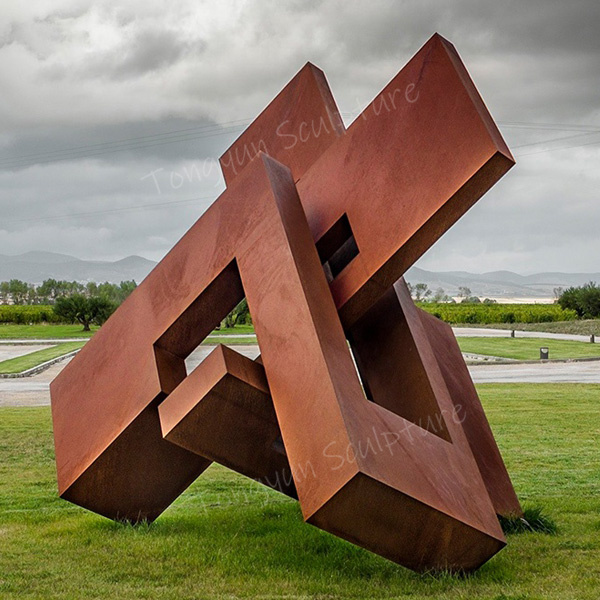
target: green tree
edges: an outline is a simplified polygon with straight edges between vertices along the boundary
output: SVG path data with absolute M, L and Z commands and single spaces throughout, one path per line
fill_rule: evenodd
M 431 295 L 431 291 L 425 283 L 418 283 L 413 286 L 412 290 L 412 294 L 416 302 L 424 301 L 427 297 Z
M 37 289 L 37 294 L 41 301 L 52 303 L 59 297 L 62 297 L 86 291 L 86 286 L 78 282 L 74 281 L 71 282 L 62 280 L 56 280 L 51 278 L 43 281 Z
M 29 284 L 20 280 L 13 279 L 8 282 L 8 293 L 13 303 L 18 305 L 26 303 L 30 290 L 32 286 Z
M 117 305 L 109 300 L 100 296 L 94 297 L 87 297 L 81 294 L 74 294 L 70 296 L 57 298 L 54 307 L 55 314 L 61 318 L 71 322 L 78 322 L 83 325 L 83 331 L 90 331 L 90 324 L 102 325 L 115 310 Z
M 571 309 L 576 311 L 577 315 L 581 318 L 596 318 L 600 317 L 600 287 L 593 282 L 591 282 L 579 287 L 571 287 L 564 291 L 562 293 L 558 299 L 558 304 L 564 309 Z
M 472 295 L 471 289 L 465 286 L 460 286 L 458 289 L 458 295 L 461 299 L 461 303 L 468 304 L 478 304 L 482 302 L 479 297 Z
M 43 301 L 47 303 L 51 303 L 54 301 L 57 281 L 54 279 L 46 279 L 37 287 L 38 295 Z
M 446 294 L 443 288 L 439 287 L 434 291 L 432 298 L 432 302 L 437 303 L 450 303 L 454 302 L 453 298 Z
M 133 280 L 126 281 L 121 281 L 118 287 L 119 301 L 121 303 L 136 289 L 137 283 Z
M 228 328 L 233 328 L 237 324 L 250 324 L 252 323 L 246 298 L 244 298 L 225 318 L 221 323 L 221 327 Z
M 130 280 L 132 281 L 123 281 L 118 284 L 106 282 L 96 285 L 87 284 L 91 295 L 98 295 L 118 304 L 121 304 L 127 297 L 137 286 L 136 281 Z
M 0 282 L 0 302 L 3 304 L 8 304 L 10 299 L 9 287 L 9 283 L 6 281 L 2 281 L 4 282 Z
M 95 282 L 88 282 L 86 285 L 86 295 L 90 296 L 90 297 L 99 295 L 98 284 Z
M 465 298 L 471 297 L 472 295 L 471 289 L 465 286 L 459 286 L 458 289 L 458 295 L 459 297 L 464 299 Z

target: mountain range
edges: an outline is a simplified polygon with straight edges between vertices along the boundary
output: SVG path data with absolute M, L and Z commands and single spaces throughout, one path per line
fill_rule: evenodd
M 509 271 L 497 271 L 478 274 L 462 271 L 434 272 L 415 267 L 411 267 L 406 274 L 406 278 L 411 284 L 424 283 L 433 291 L 442 288 L 449 296 L 457 296 L 459 287 L 468 287 L 473 295 L 507 300 L 512 298 L 549 300 L 554 297 L 554 288 L 582 285 L 590 281 L 600 282 L 600 273 L 574 273 L 548 272 L 529 275 L 522 275 Z M 38 284 L 49 278 L 73 281 L 117 282 L 133 279 L 139 283 L 156 266 L 155 262 L 139 256 L 129 256 L 117 261 L 96 261 L 84 260 L 68 255 L 50 252 L 33 251 L 14 256 L 0 255 L 0 281 L 18 279 L 31 283 Z
M 479 274 L 461 271 L 436 272 L 424 270 L 417 267 L 413 267 L 408 270 L 405 277 L 412 284 L 423 282 L 433 291 L 439 288 L 444 289 L 445 293 L 451 296 L 458 296 L 459 287 L 468 287 L 473 295 L 483 298 L 487 297 L 501 300 L 515 299 L 532 300 L 536 299 L 545 300 L 555 298 L 554 289 L 559 288 L 567 288 L 571 286 L 579 286 L 591 281 L 600 282 L 600 273 L 578 273 L 546 272 L 529 275 L 522 275 L 509 271 L 496 271 Z
M 47 279 L 52 279 L 85 282 L 93 281 L 118 283 L 127 280 L 134 280 L 139 283 L 152 269 L 157 263 L 139 256 L 130 256 L 114 262 L 82 260 L 72 256 L 58 253 L 33 251 L 14 256 L 0 255 L 0 281 L 6 281 L 12 279 L 19 279 L 29 283 L 38 284 Z

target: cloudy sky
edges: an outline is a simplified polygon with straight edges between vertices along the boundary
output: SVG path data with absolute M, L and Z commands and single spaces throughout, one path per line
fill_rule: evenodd
M 0 12 L 0 254 L 17 254 L 33 250 L 61 252 L 88 259 L 118 259 L 134 253 L 158 261 L 225 187 L 216 160 L 242 130 L 307 60 L 323 68 L 347 124 L 436 30 L 453 41 L 517 159 L 517 166 L 418 262 L 421 267 L 434 270 L 467 270 L 478 272 L 505 269 L 525 274 L 541 271 L 600 272 L 600 4 L 598 0 L 444 1 L 324 0 L 186 1 L 131 0 L 121 3 L 84 0 L 2 0 Z

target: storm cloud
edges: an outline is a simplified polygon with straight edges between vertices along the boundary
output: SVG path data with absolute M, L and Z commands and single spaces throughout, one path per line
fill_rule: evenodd
M 0 254 L 16 254 L 34 249 L 61 252 L 89 259 L 119 259 L 132 253 L 159 260 L 225 187 L 216 159 L 307 60 L 324 69 L 347 124 L 436 30 L 454 43 L 516 157 L 518 165 L 421 259 L 418 266 L 433 270 L 511 270 L 522 273 L 545 271 L 600 271 L 600 5 L 596 0 L 507 2 L 455 1 L 390 1 L 352 2 L 337 0 L 282 2 L 272 0 L 169 3 L 133 0 L 119 7 L 112 2 L 77 0 L 34 1 L 2 3 L 0 16 Z

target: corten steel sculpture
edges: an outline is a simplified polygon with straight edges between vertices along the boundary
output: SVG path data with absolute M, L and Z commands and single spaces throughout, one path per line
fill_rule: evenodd
M 308 63 L 221 158 L 227 188 L 51 385 L 59 491 L 63 498 L 113 519 L 153 520 L 215 460 L 299 500 L 305 521 L 413 569 L 475 569 L 506 545 L 496 514 L 520 514 L 518 501 L 451 329 L 414 306 L 401 275 L 515 163 L 453 46 L 436 34 L 346 130 L 322 72 Z M 253 320 L 262 356 L 254 362 L 221 345 L 187 376 L 185 359 L 245 295 Z

